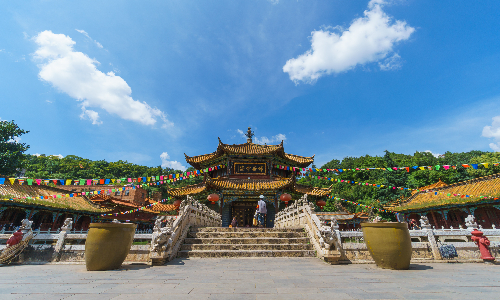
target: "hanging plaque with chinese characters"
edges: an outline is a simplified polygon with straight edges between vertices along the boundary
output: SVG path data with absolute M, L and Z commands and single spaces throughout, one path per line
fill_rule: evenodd
M 265 175 L 267 174 L 266 165 L 266 163 L 236 163 L 235 161 L 234 166 L 234 174 L 240 174 Z

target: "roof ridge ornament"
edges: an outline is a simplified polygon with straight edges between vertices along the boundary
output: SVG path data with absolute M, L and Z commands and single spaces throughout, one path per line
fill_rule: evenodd
M 247 138 L 247 143 L 252 143 L 252 137 L 255 135 L 253 131 L 251 131 L 251 127 L 248 127 L 248 130 L 246 134 L 245 135 Z

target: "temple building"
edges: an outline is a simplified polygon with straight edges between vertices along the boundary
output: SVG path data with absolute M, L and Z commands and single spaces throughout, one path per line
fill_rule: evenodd
M 90 223 L 96 221 L 101 218 L 101 214 L 110 213 L 110 208 L 103 207 L 83 197 L 51 197 L 55 194 L 63 194 L 67 191 L 44 185 L 40 186 L 36 185 L 22 185 L 17 182 L 12 183 L 6 180 L 4 184 L 0 185 L 0 230 L 11 230 L 16 227 L 21 225 L 22 219 L 28 219 L 33 221 L 33 228 L 44 231 L 50 229 L 55 230 L 61 227 L 66 218 L 73 218 L 73 228 L 76 230 L 87 230 Z M 14 200 L 3 199 L 6 196 Z M 36 197 L 29 199 L 22 199 L 27 197 Z M 45 199 L 39 199 L 41 195 Z
M 446 228 L 464 226 L 465 222 L 465 218 L 469 215 L 474 215 L 477 223 L 485 228 L 491 228 L 493 224 L 498 228 L 500 225 L 500 174 L 492 175 L 452 184 L 446 184 L 440 180 L 436 183 L 431 185 L 419 188 L 419 192 L 414 192 L 411 196 L 395 206 L 385 208 L 404 214 L 406 220 L 419 220 L 421 216 L 426 216 L 431 224 L 437 228 L 445 227 Z
M 332 191 L 328 188 L 318 188 L 296 184 L 296 178 L 304 168 L 308 167 L 314 160 L 314 156 L 306 157 L 285 153 L 282 141 L 279 145 L 254 144 L 252 140 L 253 132 L 248 128 L 246 143 L 234 145 L 224 144 L 220 139 L 216 151 L 208 154 L 193 156 L 186 156 L 186 161 L 197 170 L 204 170 L 204 178 L 202 183 L 175 189 L 168 190 L 169 195 L 180 199 L 188 195 L 193 195 L 200 200 L 213 193 L 219 195 L 219 202 L 213 207 L 222 213 L 222 225 L 227 227 L 232 219 L 236 216 L 239 226 L 251 226 L 258 200 L 260 195 L 264 195 L 268 211 L 266 223 L 266 227 L 273 227 L 274 217 L 280 206 L 285 207 L 279 200 L 283 193 L 291 194 L 294 200 L 306 193 L 312 200 L 326 197 Z

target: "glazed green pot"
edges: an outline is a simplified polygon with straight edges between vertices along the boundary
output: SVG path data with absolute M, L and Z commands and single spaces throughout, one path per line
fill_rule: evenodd
M 89 229 L 85 245 L 85 257 L 86 267 L 88 271 L 98 271 L 119 269 L 129 252 L 134 238 L 135 230 L 137 225 L 130 223 L 91 223 Z
M 412 252 L 411 240 L 407 223 L 391 222 L 380 222 L 376 223 L 361 223 L 364 239 L 368 249 L 377 266 L 387 269 L 401 270 L 409 268 Z

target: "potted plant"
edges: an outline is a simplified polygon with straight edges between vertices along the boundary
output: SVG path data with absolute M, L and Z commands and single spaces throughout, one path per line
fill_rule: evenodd
M 403 222 L 384 222 L 379 217 L 370 223 L 361 223 L 364 239 L 369 252 L 374 260 L 377 266 L 382 268 L 398 270 L 409 269 L 412 252 L 411 240 L 407 223 Z
M 86 266 L 88 271 L 97 271 L 117 269 L 119 268 L 127 256 L 131 247 L 137 225 L 132 223 L 120 223 L 116 220 L 111 223 L 91 223 L 89 229 L 85 245 L 85 258 Z

